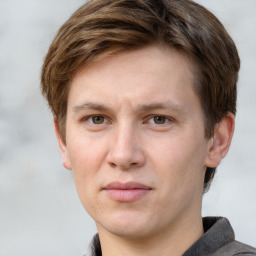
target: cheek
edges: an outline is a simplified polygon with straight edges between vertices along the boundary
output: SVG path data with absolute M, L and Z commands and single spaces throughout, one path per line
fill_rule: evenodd
M 166 187 L 166 190 L 174 190 L 175 194 L 178 191 L 184 191 L 192 190 L 201 185 L 203 179 L 204 173 L 204 166 L 203 166 L 205 155 L 206 149 L 204 143 L 198 139 L 190 140 L 184 136 L 180 138 L 177 136 L 174 137 L 176 138 L 166 139 L 157 143 L 155 147 L 150 147 L 151 151 L 150 153 L 154 167 L 157 171 L 162 184 Z
M 88 137 L 88 138 L 84 139 L 78 138 L 72 140 L 72 145 L 69 145 L 69 153 L 71 164 L 72 169 L 77 190 L 77 191 L 82 202 L 84 201 L 86 197 L 92 196 L 95 194 L 93 193 L 97 188 L 97 182 L 100 170 L 103 163 L 105 161 L 106 149 L 104 141 L 96 141 Z
M 92 136 L 86 136 L 82 134 L 80 135 L 75 137 L 71 137 L 70 141 L 71 141 L 70 145 L 68 145 L 68 149 L 70 157 L 71 164 L 73 171 L 80 174 L 81 175 L 85 175 L 89 172 L 94 172 L 92 171 L 97 170 L 98 167 L 101 163 L 102 162 L 105 155 L 106 147 L 106 143 L 103 136 L 102 139 L 98 139 Z

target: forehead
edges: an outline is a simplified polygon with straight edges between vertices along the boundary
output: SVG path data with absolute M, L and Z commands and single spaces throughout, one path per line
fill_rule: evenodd
M 171 103 L 173 105 L 179 105 L 179 99 L 185 101 L 183 93 L 187 91 L 186 98 L 189 96 L 196 97 L 191 92 L 193 91 L 194 77 L 193 66 L 188 58 L 183 54 L 169 47 L 163 47 L 151 46 L 135 50 L 127 51 L 108 57 L 81 68 L 75 75 L 72 81 L 68 99 L 68 105 L 72 104 L 81 105 L 86 103 L 86 101 L 100 103 L 99 100 L 109 101 L 109 104 L 119 101 L 120 105 L 126 99 L 130 99 L 131 104 L 145 105 L 147 103 L 157 104 L 163 101 Z
M 114 67 L 119 68 L 117 69 L 125 68 L 128 62 L 133 62 L 133 69 L 135 72 L 144 71 L 152 71 L 152 68 L 157 69 L 158 67 L 163 69 L 164 65 L 170 72 L 176 68 L 183 67 L 183 72 L 189 71 L 187 74 L 193 79 L 192 75 L 196 69 L 196 65 L 185 53 L 180 50 L 174 48 L 164 44 L 155 45 L 153 44 L 151 45 L 142 47 L 128 50 L 118 50 L 114 53 L 109 55 L 107 51 L 102 53 L 90 62 L 85 64 L 84 66 L 82 65 L 74 75 L 72 80 L 74 80 L 82 73 L 86 72 L 92 75 L 100 71 L 103 72 L 103 71 L 107 72 L 112 71 Z M 145 70 L 137 69 L 143 66 Z

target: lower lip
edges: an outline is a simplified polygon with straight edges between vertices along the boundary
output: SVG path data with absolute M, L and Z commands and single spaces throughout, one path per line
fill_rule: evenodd
M 124 189 L 126 190 L 120 189 L 108 189 L 106 190 L 105 190 L 108 196 L 112 199 L 119 202 L 130 202 L 135 201 L 147 195 L 151 190 L 147 189 Z

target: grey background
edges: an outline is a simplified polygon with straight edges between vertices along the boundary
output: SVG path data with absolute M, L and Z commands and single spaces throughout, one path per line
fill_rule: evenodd
M 33 256 L 80 255 L 86 248 L 92 236 L 96 231 L 94 224 L 82 207 L 76 193 L 71 172 L 64 169 L 61 160 L 54 135 L 51 114 L 40 94 L 39 81 L 41 65 L 50 43 L 59 27 L 84 0 L 0 0 L 0 256 Z M 238 46 L 242 63 L 239 84 L 238 111 L 235 135 L 229 155 L 221 164 L 211 190 L 203 199 L 203 215 L 219 215 L 228 217 L 233 225 L 238 239 L 256 247 L 256 199 L 256 172 L 255 168 L 256 152 L 255 146 L 256 140 L 256 77 L 256 0 L 200 0 L 204 5 L 210 8 L 225 25 Z

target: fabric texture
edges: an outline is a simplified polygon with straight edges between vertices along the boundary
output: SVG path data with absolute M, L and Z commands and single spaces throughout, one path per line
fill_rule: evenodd
M 235 240 L 235 235 L 233 230 L 227 218 L 221 217 L 204 217 L 203 220 L 204 235 L 189 248 L 182 256 L 256 256 L 256 249 L 248 245 L 239 242 Z M 98 234 L 96 234 L 93 239 L 86 254 L 82 256 L 102 256 L 100 242 Z

